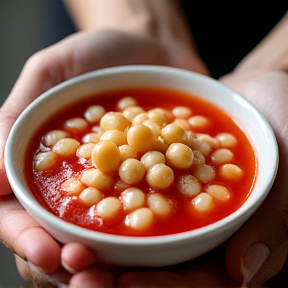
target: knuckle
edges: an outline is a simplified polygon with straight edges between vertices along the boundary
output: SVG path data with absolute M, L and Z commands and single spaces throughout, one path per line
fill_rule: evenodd
M 43 92 L 66 79 L 63 71 L 65 66 L 60 60 L 62 56 L 58 58 L 59 51 L 51 48 L 46 48 L 48 49 L 41 50 L 32 55 L 26 62 L 24 66 L 23 70 L 26 75 L 30 75 L 30 78 L 34 80 L 34 82 L 42 84 Z
M 42 51 L 39 51 L 29 57 L 24 66 L 24 69 L 29 69 L 33 70 L 38 69 L 42 67 L 44 62 L 45 64 L 47 57 L 46 53 L 47 54 L 45 50 L 40 50 Z

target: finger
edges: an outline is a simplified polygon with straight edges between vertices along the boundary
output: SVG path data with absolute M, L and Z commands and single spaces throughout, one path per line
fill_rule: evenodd
M 155 288 L 153 287 L 162 288 L 180 288 L 203 287 L 211 287 L 215 288 L 232 287 L 239 287 L 236 286 L 225 278 L 223 279 L 214 272 L 218 269 L 210 270 L 209 267 L 205 266 L 206 268 L 193 267 L 193 266 L 177 273 L 161 270 L 138 271 L 132 272 L 127 272 L 120 276 L 117 282 L 117 287 L 126 288 L 131 288 L 135 287 L 142 288 Z
M 58 243 L 24 210 L 14 196 L 10 195 L 0 197 L 0 237 L 5 245 L 28 262 L 49 274 L 56 272 L 61 267 L 60 256 L 60 247 Z
M 73 276 L 72 277 L 69 284 L 73 287 L 98 288 L 114 288 L 113 282 L 114 283 L 113 275 L 108 271 L 102 268 L 91 268 L 86 270 L 79 272 Z
M 233 278 L 246 284 L 248 283 L 255 284 L 263 283 L 270 278 L 278 273 L 284 264 L 287 256 L 287 212 L 281 201 L 275 201 L 275 195 L 278 199 L 279 186 L 282 186 L 281 179 L 277 179 L 272 191 L 268 198 L 258 211 L 237 234 L 233 237 L 227 250 L 227 270 Z
M 63 270 L 60 277 L 59 272 L 57 275 L 53 274 L 54 275 L 49 275 L 45 274 L 42 270 L 27 262 L 18 256 L 16 254 L 15 260 L 16 264 L 19 274 L 22 278 L 26 284 L 22 287 L 31 287 L 60 288 L 64 288 L 68 286 L 64 283 L 69 283 L 69 281 L 71 277 L 70 275 L 65 275 L 65 273 Z
M 68 271 L 73 274 L 74 274 L 78 271 L 80 271 L 88 268 L 96 264 L 97 260 L 95 253 L 89 248 L 79 243 L 70 243 L 63 246 L 61 252 L 61 258 L 62 266 Z
M 125 288 L 131 287 L 148 288 L 152 287 L 165 288 L 177 288 L 206 287 L 208 288 L 239 287 L 239 284 L 234 282 L 229 276 L 225 268 L 224 258 L 223 257 L 226 246 L 225 242 L 224 244 L 200 257 L 184 263 L 166 268 L 144 269 L 141 270 L 136 268 L 134 270 L 123 272 L 118 279 L 116 287 Z
M 162 288 L 168 288 L 166 287 L 174 288 L 179 287 L 183 288 L 187 287 L 188 288 L 190 284 L 184 285 L 183 276 L 166 271 L 162 270 L 154 270 L 144 271 L 138 270 L 140 271 L 127 272 L 120 276 L 117 282 L 117 285 L 122 288 L 138 287 L 145 288 L 155 287 Z

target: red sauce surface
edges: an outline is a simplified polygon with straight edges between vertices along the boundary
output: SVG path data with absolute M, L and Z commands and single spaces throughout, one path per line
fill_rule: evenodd
M 220 109 L 209 103 L 196 97 L 177 91 L 152 88 L 137 88 L 112 91 L 93 98 L 93 95 L 85 100 L 75 103 L 53 117 L 45 123 L 31 141 L 27 150 L 26 173 L 27 180 L 32 192 L 45 209 L 67 221 L 89 229 L 112 234 L 141 236 L 162 235 L 182 232 L 201 227 L 219 220 L 235 211 L 247 198 L 252 189 L 255 180 L 257 163 L 255 153 L 245 134 L 233 119 Z M 32 166 L 33 158 L 41 146 L 41 139 L 46 132 L 55 129 L 61 129 L 65 120 L 75 117 L 83 117 L 85 110 L 91 105 L 102 105 L 107 111 L 117 111 L 116 105 L 117 101 L 126 96 L 132 96 L 137 100 L 138 104 L 146 110 L 156 107 L 160 107 L 170 110 L 176 106 L 187 106 L 193 111 L 193 115 L 199 115 L 206 116 L 212 123 L 206 131 L 196 131 L 214 136 L 223 132 L 232 134 L 238 139 L 238 144 L 230 150 L 234 153 L 235 158 L 233 163 L 242 168 L 245 176 L 238 182 L 224 182 L 225 186 L 232 190 L 230 201 L 223 203 L 219 202 L 212 211 L 205 213 L 200 213 L 185 201 L 181 201 L 187 197 L 178 192 L 175 185 L 163 193 L 173 204 L 173 213 L 164 220 L 156 217 L 155 224 L 150 229 L 139 232 L 125 226 L 121 213 L 114 219 L 104 223 L 101 219 L 93 215 L 93 209 L 82 204 L 74 197 L 65 195 L 58 187 L 61 182 L 70 177 L 72 178 L 80 175 L 83 170 L 92 167 L 91 160 L 81 161 L 75 156 L 70 157 L 56 164 L 50 172 L 34 172 Z M 150 189 L 144 181 L 136 186 L 149 193 Z M 80 142 L 86 131 L 72 136 Z M 223 182 L 216 174 L 216 178 L 208 184 L 217 184 Z M 111 195 L 119 196 L 119 192 L 106 191 L 105 197 Z M 212 165 L 207 156 L 206 164 Z M 182 172 L 175 172 L 175 179 L 177 174 Z M 202 184 L 203 189 L 207 185 Z

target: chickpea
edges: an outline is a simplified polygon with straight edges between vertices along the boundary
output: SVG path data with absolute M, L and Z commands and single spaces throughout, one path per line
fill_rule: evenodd
M 171 123 L 175 123 L 179 125 L 185 129 L 187 133 L 188 130 L 189 132 L 190 126 L 190 125 L 188 121 L 185 119 L 177 118 Z
M 234 157 L 234 155 L 231 151 L 226 148 L 221 148 L 214 151 L 211 156 L 211 159 L 214 164 L 220 164 L 227 163 L 232 161 Z
M 117 105 L 118 109 L 123 110 L 128 107 L 133 106 L 134 106 L 138 103 L 137 102 L 134 97 L 126 96 L 128 97 L 124 97 L 118 101 Z
M 161 131 L 161 130 L 160 126 L 156 123 L 149 119 L 147 121 L 146 119 L 143 123 L 143 125 L 147 126 L 148 127 L 151 129 L 156 139 L 159 135 L 160 137 Z
M 127 159 L 130 158 L 135 158 L 135 160 L 138 156 L 138 153 L 133 148 L 128 145 L 122 145 L 118 147 L 121 155 L 121 160 L 122 162 Z
M 201 184 L 194 176 L 190 175 L 182 175 L 184 176 L 180 176 L 178 180 L 178 188 L 181 193 L 187 196 L 194 196 L 198 195 L 201 191 L 202 190 L 202 186 Z
M 140 114 L 145 112 L 143 108 L 139 106 L 130 106 L 126 108 L 125 108 L 123 112 L 124 116 L 130 121 L 132 122 L 135 117 Z
M 45 134 L 42 140 L 42 141 L 44 145 L 50 147 L 48 146 L 53 146 L 56 142 L 66 137 L 67 137 L 67 133 L 65 131 L 61 130 L 52 130 Z
M 171 186 L 174 180 L 174 173 L 172 169 L 168 166 L 162 163 L 158 163 L 148 170 L 147 174 L 146 175 L 146 180 L 149 185 L 153 188 L 162 190 L 167 188 Z
M 59 155 L 63 156 L 64 157 L 68 157 L 72 155 L 75 155 L 77 150 L 80 145 L 80 143 L 76 140 L 72 138 L 63 138 L 58 141 L 53 145 L 52 150 Z
M 91 128 L 91 130 L 97 134 L 99 134 L 101 136 L 102 135 L 104 131 L 102 129 L 99 125 L 96 125 Z
M 159 163 L 165 163 L 165 157 L 162 152 L 156 151 L 148 151 L 150 152 L 146 152 L 141 158 L 141 161 L 142 163 L 146 168 L 148 170 L 154 166 L 155 165 Z
M 238 166 L 234 164 L 224 164 L 219 167 L 219 172 L 218 172 L 220 177 L 229 180 L 236 181 L 240 180 L 243 176 L 244 175 L 244 171 Z
M 205 142 L 211 146 L 213 148 L 217 148 L 219 144 L 217 139 L 207 134 L 197 134 L 197 138 L 203 142 Z
M 221 185 L 208 185 L 210 186 L 206 187 L 205 191 L 214 198 L 221 201 L 226 201 L 230 199 L 230 191 L 225 187 Z
M 120 166 L 118 172 L 120 177 L 125 183 L 133 185 L 138 183 L 142 180 L 144 176 L 146 171 L 145 167 L 139 160 L 135 159 L 128 159 L 124 161 L 123 161 Z
M 200 182 L 205 183 L 206 183 L 214 179 L 215 177 L 215 172 L 213 168 L 210 166 L 205 164 L 200 166 L 199 166 L 195 169 L 194 174 L 194 175 Z
M 169 113 L 165 109 L 159 108 L 156 108 L 149 110 L 147 113 L 149 119 L 156 123 L 161 127 L 165 125 L 166 125 L 171 122 L 171 117 Z
M 144 152 L 149 151 L 152 146 L 156 141 L 157 138 L 154 135 L 152 130 L 148 127 L 144 125 L 140 124 L 135 124 L 137 125 L 133 126 L 128 130 L 127 135 L 127 141 L 130 146 L 135 150 L 139 152 Z
M 178 169 L 187 169 L 191 167 L 193 162 L 193 159 L 194 155 L 192 149 L 185 145 L 186 144 L 178 143 L 172 143 L 168 148 L 165 155 L 166 157 L 166 161 L 168 165 Z
M 114 130 L 108 130 L 103 133 L 100 138 L 101 142 L 103 140 L 110 141 L 117 145 L 117 146 L 121 146 L 122 145 L 127 144 L 126 136 L 125 135 L 122 131 L 112 129 Z
M 121 180 L 119 180 L 119 182 L 118 180 L 114 186 L 114 191 L 117 192 L 118 195 L 122 193 L 125 189 L 129 188 L 129 184 L 126 183 Z
M 86 186 L 101 190 L 106 190 L 114 186 L 114 179 L 111 175 L 104 173 L 103 173 L 99 170 L 94 168 L 90 168 L 84 171 L 83 171 L 80 177 L 81 182 L 85 184 Z
M 96 215 L 100 217 L 104 220 L 108 220 L 113 218 L 121 211 L 122 207 L 120 200 L 115 197 L 109 197 L 102 199 L 96 206 Z
M 209 127 L 210 123 L 210 121 L 205 117 L 200 115 L 196 115 L 189 118 L 188 121 L 192 128 L 197 129 L 205 129 Z
M 134 125 L 138 124 L 142 124 L 147 120 L 149 119 L 148 116 L 147 112 L 142 112 L 144 113 L 141 113 L 137 115 L 133 118 L 132 123 Z
M 168 216 L 171 212 L 171 207 L 166 197 L 159 193 L 153 193 L 148 195 L 148 199 L 147 200 L 149 208 L 157 215 L 162 216 Z
M 87 130 L 88 125 L 87 121 L 84 119 L 79 117 L 75 117 L 68 120 L 64 123 L 64 128 L 69 131 L 73 132 L 84 131 L 86 128 Z
M 145 195 L 143 191 L 139 189 L 134 187 L 131 187 L 126 189 L 121 193 L 120 198 L 124 208 L 124 210 L 128 210 L 130 211 L 135 210 L 144 206 L 145 202 Z
M 100 141 L 101 135 L 100 133 L 92 132 L 90 133 L 88 133 L 83 136 L 82 141 L 84 143 L 98 143 Z
M 200 166 L 204 164 L 205 164 L 205 158 L 203 154 L 199 151 L 198 150 L 194 150 L 193 152 L 194 156 L 192 165 Z
M 103 172 L 110 172 L 117 171 L 120 165 L 121 161 L 121 155 L 119 150 L 117 146 L 112 142 L 103 140 L 96 144 L 95 145 L 92 151 L 92 155 L 91 158 L 93 166 Z
M 223 147 L 228 148 L 235 147 L 237 144 L 237 139 L 232 134 L 228 133 L 221 133 L 217 135 L 216 138 L 218 141 L 220 146 Z
M 61 189 L 68 194 L 72 196 L 74 195 L 78 195 L 86 188 L 85 185 L 83 185 L 81 181 L 77 179 L 68 179 L 61 183 Z
M 76 155 L 78 158 L 91 159 L 92 151 L 95 145 L 94 143 L 85 143 L 78 147 L 77 152 L 76 150 Z
M 87 187 L 80 193 L 79 198 L 84 204 L 91 206 L 96 204 L 102 199 L 102 195 L 101 191 L 95 188 L 91 187 Z
M 116 129 L 117 130 L 124 131 L 127 127 L 131 125 L 131 122 L 122 114 L 124 113 L 116 112 L 108 112 L 101 118 L 100 122 L 100 126 L 104 131 Z
M 192 138 L 192 136 L 189 140 L 189 142 L 185 142 L 191 149 L 200 151 L 204 156 L 205 157 L 206 157 L 211 153 L 212 149 L 212 148 L 207 142 L 201 141 L 201 140 L 197 138 Z
M 125 225 L 132 228 L 139 230 L 143 230 L 146 229 L 152 225 L 154 218 L 154 216 L 152 210 L 148 208 L 144 207 L 136 210 L 127 215 L 125 221 Z
M 174 122 L 165 126 L 161 131 L 161 136 L 164 140 L 166 142 L 169 144 L 177 142 L 178 143 L 184 143 L 186 139 L 186 131 L 183 127 L 178 124 Z
M 182 144 L 186 144 L 189 147 L 195 149 L 194 146 L 195 145 L 194 142 L 196 138 L 197 140 L 196 136 L 197 135 L 193 132 L 189 130 L 186 130 L 186 138 L 184 143 Z
M 51 151 L 46 151 L 48 152 L 42 152 L 36 155 L 33 160 L 33 166 L 35 171 L 47 171 L 51 169 L 56 162 L 58 156 L 55 152 Z
M 178 118 L 186 119 L 191 116 L 192 112 L 190 108 L 183 106 L 179 106 L 175 107 L 172 111 L 172 114 L 177 118 Z
M 165 154 L 169 146 L 169 144 L 167 143 L 159 136 L 156 141 L 151 147 L 151 150 L 156 151 L 158 151 L 164 154 Z
M 214 207 L 213 200 L 212 196 L 205 192 L 201 192 L 201 193 L 191 200 L 192 204 L 195 208 L 197 210 L 201 212 L 204 212 L 211 211 L 213 208 Z
M 106 111 L 104 107 L 100 105 L 93 105 L 87 108 L 89 109 L 86 110 L 84 115 L 88 122 L 89 121 L 91 123 L 95 123 L 97 122 L 105 115 Z

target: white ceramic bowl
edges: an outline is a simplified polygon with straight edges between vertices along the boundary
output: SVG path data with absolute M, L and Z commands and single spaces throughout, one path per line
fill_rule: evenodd
M 256 210 L 266 197 L 274 180 L 278 165 L 278 153 L 277 146 L 273 132 L 268 123 L 255 107 L 241 96 L 213 79 L 194 73 L 179 69 L 157 66 L 124 66 L 104 69 L 89 73 L 73 78 L 60 84 L 46 92 L 37 99 L 22 113 L 13 126 L 7 142 L 5 160 L 8 179 L 16 196 L 25 209 L 54 237 L 59 241 L 63 243 L 74 241 L 86 244 L 96 250 L 98 258 L 116 265 L 151 266 L 162 266 L 176 264 L 196 257 L 214 248 L 229 238 Z M 36 200 L 29 190 L 24 175 L 24 156 L 29 140 L 46 119 L 70 103 L 71 99 L 76 100 L 93 93 L 97 93 L 116 88 L 137 87 L 140 86 L 165 87 L 184 91 L 197 95 L 219 106 L 239 122 L 248 136 L 256 152 L 258 160 L 258 175 L 255 185 L 251 194 L 244 204 L 236 211 L 220 221 L 192 231 L 167 236 L 139 237 L 116 236 L 87 230 L 66 222 L 46 211 Z

